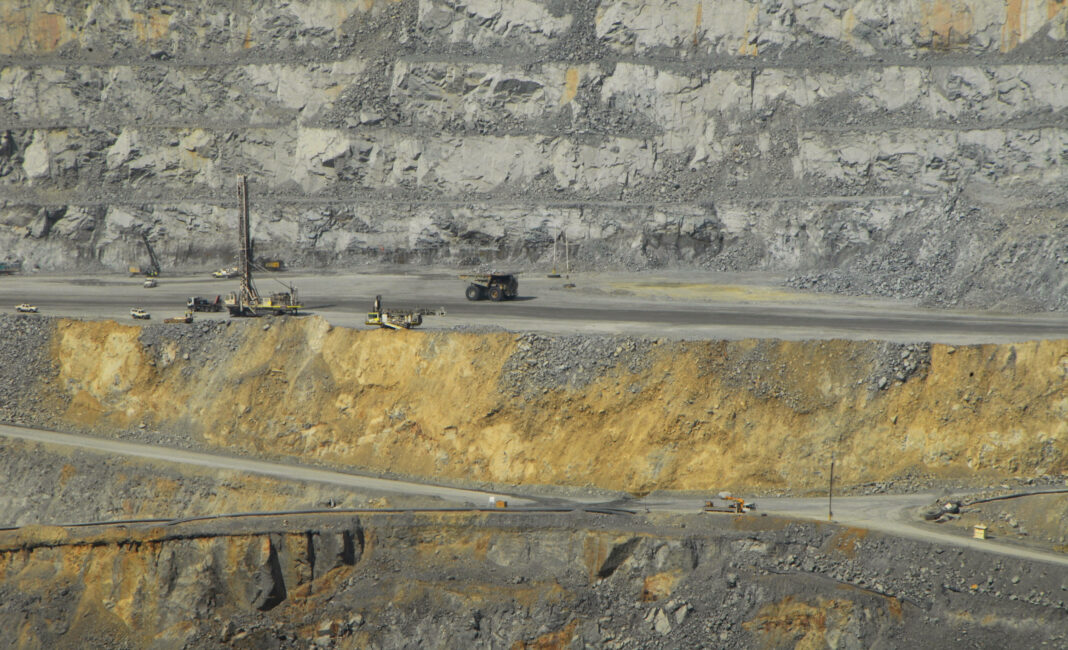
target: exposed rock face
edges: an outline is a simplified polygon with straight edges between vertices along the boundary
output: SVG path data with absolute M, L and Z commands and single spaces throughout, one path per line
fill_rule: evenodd
M 34 319 L 42 330 L 22 329 L 9 347 L 28 359 L 44 357 L 19 384 L 6 385 L 0 373 L 0 397 L 36 408 L 0 410 L 11 421 L 166 443 L 446 480 L 585 487 L 646 492 L 657 489 L 811 490 L 821 488 L 832 450 L 840 465 L 835 478 L 844 486 L 891 481 L 914 488 L 932 479 L 989 482 L 1067 473 L 1068 461 L 1064 397 L 1068 341 L 975 346 L 913 345 L 844 341 L 657 342 L 621 337 L 539 337 L 534 335 L 357 331 L 332 326 L 315 317 L 275 321 L 267 331 L 258 323 L 144 327 L 60 319 Z
M 41 527 L 0 534 L 0 618 L 14 646 L 172 647 L 463 647 L 467 648 L 664 647 L 952 647 L 965 638 L 996 646 L 1060 646 L 1066 641 L 1063 574 L 1042 565 L 974 550 L 936 548 L 918 541 L 890 539 L 867 531 L 773 519 L 700 516 L 673 519 L 573 515 L 454 514 L 297 517 L 187 524 L 149 529 L 137 527 L 70 532 Z M 611 557 L 613 570 L 602 570 Z
M 77 646 L 96 638 L 142 647 L 155 638 L 174 641 L 206 628 L 215 618 L 245 611 L 269 612 L 295 596 L 305 600 L 314 587 L 323 587 L 350 572 L 363 553 L 363 529 L 356 518 L 335 517 L 295 531 L 280 521 L 270 528 L 244 522 L 194 528 L 188 525 L 128 531 L 123 526 L 72 538 L 57 528 L 30 527 L 8 534 L 6 548 L 0 551 L 0 591 L 5 595 L 0 617 L 11 625 L 13 647 L 39 647 L 63 638 Z M 29 612 L 39 589 L 48 592 L 49 615 L 35 616 L 28 626 L 15 622 L 22 612 Z M 46 618 L 57 613 L 62 620 L 53 626 Z
M 532 2 L 449 0 L 227 4 L 193 2 L 163 9 L 149 3 L 65 2 L 62 11 L 36 0 L 6 3 L 0 43 L 0 244 L 7 254 L 43 268 L 121 267 L 144 256 L 137 233 L 147 232 L 168 268 L 229 262 L 236 219 L 232 177 L 248 172 L 253 182 L 253 231 L 261 253 L 317 264 L 395 261 L 532 264 L 546 258 L 558 233 L 566 233 L 577 268 L 683 266 L 792 272 L 796 286 L 917 297 L 940 303 L 1067 308 L 1068 225 L 1064 151 L 1068 150 L 1068 6 L 1058 1 L 773 2 L 769 0 L 623 0 Z

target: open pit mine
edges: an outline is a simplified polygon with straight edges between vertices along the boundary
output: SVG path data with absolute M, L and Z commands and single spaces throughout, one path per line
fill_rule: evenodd
M 0 12 L 0 648 L 1068 648 L 1068 3 L 1064 0 L 510 0 L 270 0 L 266 2 L 6 0 Z

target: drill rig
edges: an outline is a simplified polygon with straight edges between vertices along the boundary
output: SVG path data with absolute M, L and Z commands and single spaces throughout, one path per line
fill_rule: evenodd
M 297 314 L 301 308 L 296 289 L 291 286 L 287 286 L 288 291 L 274 293 L 262 297 L 256 289 L 252 277 L 252 244 L 250 233 L 248 192 L 246 176 L 241 174 L 238 178 L 238 188 L 240 247 L 240 262 L 241 282 L 239 291 L 229 293 L 224 302 L 231 317 L 247 317 L 273 313 L 278 315 Z
M 422 324 L 424 315 L 435 315 L 442 316 L 447 315 L 444 307 L 437 309 L 422 308 L 410 309 L 383 309 L 381 295 L 376 295 L 372 312 L 368 313 L 365 324 L 393 330 L 406 329 L 417 327 Z

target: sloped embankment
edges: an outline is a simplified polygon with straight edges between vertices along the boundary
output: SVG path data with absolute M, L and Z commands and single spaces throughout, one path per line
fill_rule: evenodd
M 1068 341 L 958 347 L 894 345 L 874 342 L 773 340 L 672 342 L 605 337 L 544 337 L 508 334 L 353 331 L 314 318 L 270 322 L 136 327 L 107 322 L 55 320 L 49 353 L 55 368 L 31 390 L 50 396 L 56 426 L 110 433 L 159 431 L 180 443 L 429 477 L 507 483 L 595 486 L 612 489 L 806 488 L 824 485 L 823 471 L 833 450 L 844 485 L 913 476 L 994 478 L 1064 473 L 1068 467 Z
M 36 527 L 0 534 L 0 620 L 16 647 L 236 647 L 240 648 L 377 647 L 553 648 L 574 647 L 695 647 L 712 643 L 721 648 L 784 647 L 948 647 L 961 638 L 980 638 L 993 647 L 1059 645 L 1065 640 L 1062 576 L 1041 565 L 975 551 L 935 552 L 923 542 L 889 539 L 868 531 L 766 518 L 607 518 L 588 514 L 540 515 L 501 512 L 473 514 L 322 516 L 192 522 L 163 527 L 99 528 L 81 531 Z
M 179 519 L 217 513 L 295 510 L 334 507 L 372 507 L 425 505 L 428 500 L 392 494 L 359 493 L 321 483 L 284 480 L 234 471 L 192 467 L 151 460 L 129 458 L 62 447 L 0 438 L 0 522 L 1 526 L 56 525 L 68 523 L 151 518 L 156 519 Z

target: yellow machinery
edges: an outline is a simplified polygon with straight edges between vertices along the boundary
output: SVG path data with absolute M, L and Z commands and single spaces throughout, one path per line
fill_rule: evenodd
M 240 270 L 235 266 L 216 270 L 211 274 L 214 279 L 229 279 L 240 275 Z
M 422 324 L 424 315 L 445 315 L 444 307 L 438 310 L 422 308 L 411 310 L 400 310 L 396 309 L 384 310 L 381 303 L 381 295 L 376 295 L 372 312 L 367 313 L 365 324 L 393 330 L 406 329 L 417 327 Z
M 486 298 L 496 302 L 516 298 L 518 291 L 518 273 L 502 273 L 494 272 L 482 274 L 463 274 L 458 277 L 469 283 L 465 291 L 467 299 L 473 301 L 482 300 Z
M 713 500 L 707 500 L 703 508 L 703 512 L 718 512 L 736 514 L 743 514 L 749 511 L 753 508 L 753 504 L 748 504 L 741 498 L 730 496 L 721 496 L 721 498 L 734 503 L 727 503 L 717 506 Z
M 273 293 L 262 297 L 256 289 L 252 279 L 252 244 L 250 236 L 249 207 L 246 176 L 241 175 L 238 179 L 239 220 L 241 258 L 240 260 L 241 282 L 239 291 L 229 293 L 224 302 L 231 317 L 256 316 L 269 313 L 281 315 L 298 314 L 301 308 L 296 289 L 288 285 L 288 291 Z
M 185 324 L 192 323 L 194 319 L 192 311 L 187 310 L 184 316 L 165 318 L 163 323 L 183 323 Z

